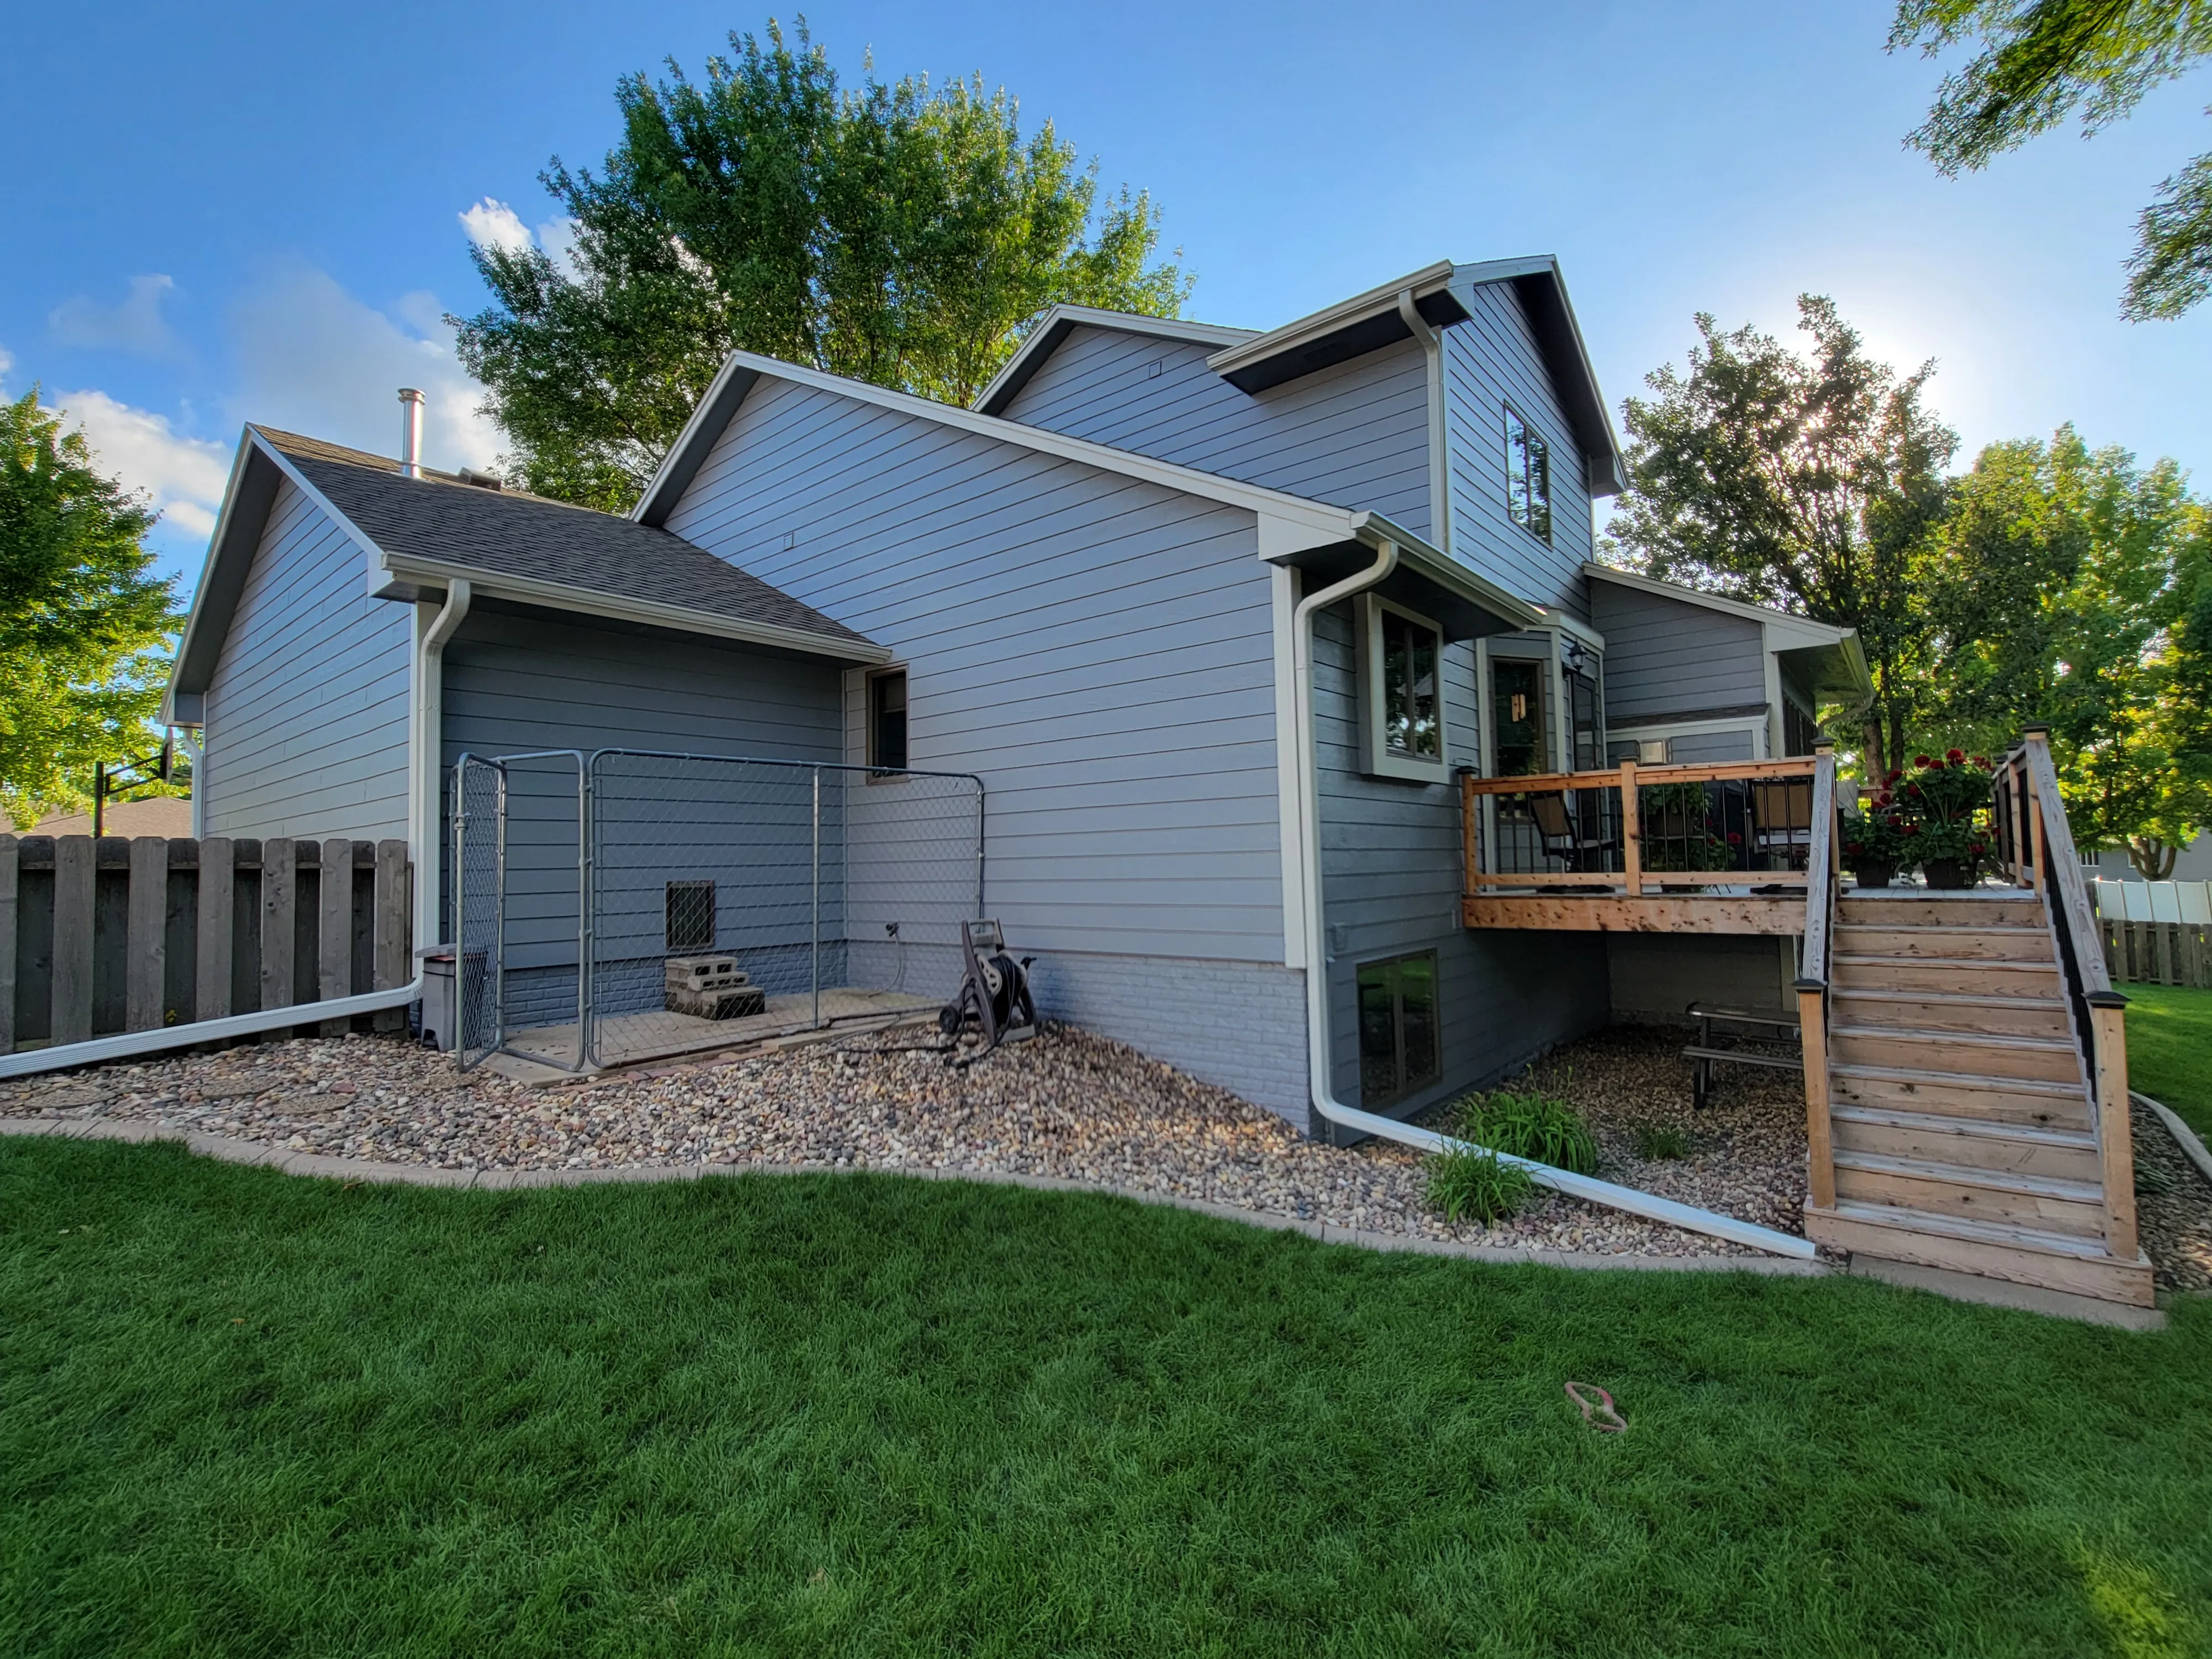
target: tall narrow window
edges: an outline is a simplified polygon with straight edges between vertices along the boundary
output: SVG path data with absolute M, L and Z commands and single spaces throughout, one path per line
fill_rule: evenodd
M 908 764 L 907 718 L 908 701 L 908 674 L 902 670 L 876 673 L 868 679 L 868 765 L 883 769 L 904 769 Z
M 1510 405 L 1504 409 L 1509 513 L 1513 521 L 1548 544 L 1552 538 L 1552 517 L 1549 485 L 1548 447 L 1543 439 L 1532 431 Z
M 1361 1106 L 1370 1110 L 1399 1100 L 1437 1079 L 1440 1073 L 1437 997 L 1437 957 L 1433 951 L 1360 965 L 1357 977 L 1360 1045 Z
M 1506 777 L 1534 775 L 1547 770 L 1544 762 L 1544 725 L 1540 684 L 1540 665 L 1531 660 L 1493 658 L 1492 665 L 1493 742 L 1492 751 L 1497 776 Z
M 1442 755 L 1442 731 L 1437 687 L 1439 641 L 1437 631 L 1394 611 L 1382 614 L 1384 703 L 1384 739 L 1389 749 L 1398 755 L 1433 759 Z

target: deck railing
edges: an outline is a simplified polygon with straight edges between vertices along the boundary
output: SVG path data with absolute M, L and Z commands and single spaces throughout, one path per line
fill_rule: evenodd
M 2064 981 L 2071 1023 L 2082 1058 L 2090 1110 L 2100 1144 L 2107 1254 L 2132 1261 L 2138 1253 L 2124 1012 L 2127 999 L 2112 989 L 2095 916 L 2072 836 L 2049 746 L 2047 727 L 2031 726 L 1996 770 L 1994 805 L 2001 865 L 2018 884 L 2041 891 Z
M 1794 887 L 1804 885 L 1813 847 L 1816 766 L 1813 757 L 1774 761 L 1644 767 L 1626 761 L 1607 769 L 1511 777 L 1462 777 L 1465 889 L 1470 896 L 1499 890 L 1589 888 L 1632 895 L 1717 886 Z
M 1816 1207 L 1832 1210 L 1835 1203 L 1827 1032 L 1832 927 L 1840 885 L 1840 837 L 1838 832 L 1835 795 L 1836 768 L 1832 746 L 1825 743 L 1816 747 L 1812 801 L 1812 836 L 1808 860 L 1807 907 L 1803 945 L 1796 987 L 1808 1115 L 1809 1201 Z

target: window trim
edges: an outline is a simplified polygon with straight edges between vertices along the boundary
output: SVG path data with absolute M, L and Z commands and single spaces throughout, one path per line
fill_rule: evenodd
M 869 670 L 864 674 L 862 707 L 863 753 L 872 781 L 893 781 L 910 770 L 912 684 L 906 665 L 897 664 Z M 885 763 L 878 757 L 876 700 L 879 684 L 895 678 L 906 683 L 906 708 L 901 712 L 906 722 L 907 754 L 896 767 Z
M 1404 963 L 1425 960 L 1428 963 L 1432 1032 L 1432 1072 L 1419 1079 L 1405 1077 L 1405 1024 L 1403 990 L 1394 990 L 1394 1065 L 1400 1075 L 1397 1089 L 1385 1097 L 1370 1098 L 1366 1089 L 1364 1074 L 1366 1058 L 1363 1047 L 1356 1055 L 1360 1076 L 1360 1103 L 1363 1109 L 1374 1111 L 1399 1104 L 1442 1084 L 1444 1077 L 1443 995 L 1440 953 L 1434 946 L 1358 961 L 1353 968 L 1354 1011 L 1359 1010 L 1360 979 L 1368 970 L 1395 968 Z M 1364 1023 L 1356 1018 L 1355 1030 L 1364 1038 Z
M 1362 771 L 1370 776 L 1429 786 L 1449 782 L 1451 775 L 1449 736 L 1449 705 L 1445 692 L 1444 653 L 1447 642 L 1442 625 L 1433 618 L 1370 592 L 1356 596 L 1354 617 Z M 1431 759 L 1393 750 L 1386 740 L 1383 676 L 1382 617 L 1387 612 L 1431 632 L 1437 643 L 1437 706 L 1439 752 Z
M 1501 428 L 1506 472 L 1505 504 L 1508 520 L 1547 548 L 1553 545 L 1554 504 L 1553 497 L 1551 457 L 1554 446 L 1552 441 L 1510 401 L 1503 401 Z M 1515 459 L 1514 428 L 1517 425 L 1524 438 L 1542 451 L 1544 528 L 1540 532 L 1514 511 Z

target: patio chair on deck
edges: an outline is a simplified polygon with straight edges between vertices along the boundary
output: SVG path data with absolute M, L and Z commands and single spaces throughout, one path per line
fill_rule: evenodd
M 1544 854 L 1562 860 L 1571 872 L 1604 871 L 1607 853 L 1619 850 L 1623 843 L 1618 836 L 1608 838 L 1602 833 L 1602 821 L 1599 812 L 1571 806 L 1566 795 L 1559 793 L 1529 794 L 1526 802 L 1542 840 Z
M 1775 780 L 1756 779 L 1749 783 L 1753 851 L 1782 855 L 1790 868 L 1802 866 L 1811 844 L 1813 783 L 1810 778 Z

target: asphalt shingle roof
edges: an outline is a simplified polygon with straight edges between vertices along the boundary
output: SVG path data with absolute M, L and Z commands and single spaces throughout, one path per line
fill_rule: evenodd
M 387 553 L 683 608 L 723 618 L 788 629 L 866 645 L 866 639 L 780 590 L 665 530 L 526 493 L 464 483 L 456 474 L 427 470 L 420 479 L 399 476 L 397 460 L 264 427 L 259 434 L 289 459 L 337 509 Z

